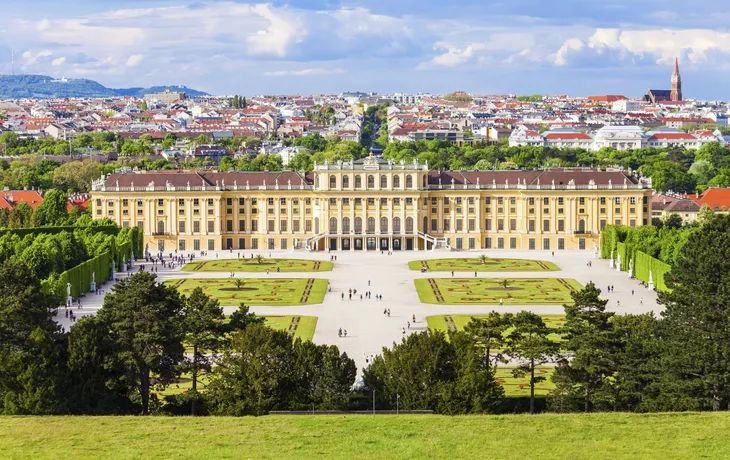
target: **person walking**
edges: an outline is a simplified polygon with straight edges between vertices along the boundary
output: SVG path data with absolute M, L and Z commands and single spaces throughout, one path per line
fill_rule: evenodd
M 503 306 L 503 300 L 501 297 L 499 300 L 499 306 Z
M 454 271 L 452 271 L 451 273 L 452 275 L 452 279 L 454 276 Z
M 643 297 L 640 297 L 640 305 L 644 306 L 643 305 Z
M 343 302 L 344 299 L 344 295 L 345 297 L 344 291 L 341 295 L 341 299 Z
M 417 315 L 413 314 L 412 319 L 413 323 L 416 323 L 416 316 Z
M 368 281 L 368 286 L 372 285 L 371 284 L 371 282 L 369 279 Z

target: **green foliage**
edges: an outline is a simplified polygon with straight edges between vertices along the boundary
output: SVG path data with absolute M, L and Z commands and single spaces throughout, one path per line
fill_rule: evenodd
M 665 366 L 674 378 L 676 384 L 672 389 L 688 395 L 697 401 L 700 408 L 710 408 L 714 410 L 725 410 L 730 402 L 730 345 L 730 299 L 727 288 L 730 282 L 730 215 L 718 215 L 702 227 L 702 231 L 696 232 L 691 235 L 682 249 L 676 263 L 666 281 L 672 292 L 660 292 L 658 301 L 665 306 L 664 318 L 671 333 L 667 338 L 668 351 L 665 355 Z
M 184 336 L 182 326 L 184 301 L 175 289 L 156 282 L 156 276 L 146 272 L 139 272 L 128 278 L 124 278 L 112 288 L 112 292 L 105 296 L 103 308 L 99 310 L 97 317 L 109 332 L 109 339 L 112 352 L 108 365 L 122 368 L 129 395 L 135 393 L 141 400 L 141 409 L 143 414 L 148 414 L 153 373 L 155 387 L 163 388 L 179 375 L 180 365 L 184 359 L 184 349 L 182 343 Z
M 233 335 L 231 347 L 216 364 L 211 372 L 207 395 L 212 413 L 223 415 L 263 415 L 273 410 L 308 409 L 314 407 L 320 409 L 343 409 L 356 375 L 355 363 L 333 346 L 319 346 L 297 340 L 293 342 L 285 332 L 273 330 L 261 324 L 252 324 Z
M 534 95 L 529 95 L 517 96 L 516 100 L 520 101 L 525 102 L 542 102 L 543 98 L 542 95 L 536 94 L 532 94 Z
M 408 336 L 400 344 L 396 344 L 390 349 L 383 349 L 382 355 L 376 357 L 364 372 L 365 394 L 370 394 L 374 389 L 377 405 L 381 408 L 395 408 L 397 404 L 402 409 L 414 410 L 433 409 L 440 413 L 449 414 L 482 413 L 493 411 L 503 395 L 503 389 L 495 382 L 495 372 L 473 336 L 465 331 L 452 334 L 449 341 L 442 332 L 426 332 Z

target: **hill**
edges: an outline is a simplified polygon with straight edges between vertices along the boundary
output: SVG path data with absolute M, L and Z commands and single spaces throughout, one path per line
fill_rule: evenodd
M 0 75 L 0 99 L 11 99 L 34 98 L 42 99 L 55 98 L 113 97 L 118 96 L 132 96 L 141 97 L 145 94 L 167 90 L 184 92 L 191 97 L 205 96 L 207 93 L 188 88 L 184 86 L 157 86 L 149 88 L 124 88 L 118 89 L 108 88 L 93 80 L 83 79 L 56 79 L 52 77 L 41 75 Z
M 578 458 L 583 459 L 645 459 L 730 458 L 730 445 L 727 441 L 730 418 L 726 413 L 628 414 L 623 413 L 561 414 L 491 416 L 341 415 L 298 416 L 284 415 L 239 418 L 215 417 L 0 417 L 0 457 L 29 459 L 152 458 L 200 459 L 217 458 L 357 458 L 380 459 L 423 458 L 475 459 L 498 458 L 502 460 L 536 458 L 541 460 Z

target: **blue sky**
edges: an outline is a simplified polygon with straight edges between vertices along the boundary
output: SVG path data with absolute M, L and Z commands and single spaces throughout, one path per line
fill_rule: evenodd
M 675 55 L 680 57 L 685 97 L 727 99 L 727 76 L 730 65 L 730 15 L 719 0 L 689 3 L 677 0 L 514 0 L 508 1 L 462 0 L 436 1 L 424 0 L 277 0 L 267 3 L 241 1 L 119 0 L 3 0 L 3 21 L 0 25 L 0 73 L 10 73 L 10 50 L 16 50 L 16 73 L 35 73 L 73 78 L 90 78 L 112 87 L 182 84 L 217 94 L 306 94 L 352 90 L 385 92 L 443 92 L 462 90 L 474 93 L 553 94 L 621 94 L 640 97 L 648 88 L 667 89 Z

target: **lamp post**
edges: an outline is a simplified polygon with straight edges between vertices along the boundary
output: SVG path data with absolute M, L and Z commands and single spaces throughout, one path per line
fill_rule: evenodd
M 401 395 L 397 394 L 397 415 L 399 415 L 399 400 L 400 396 Z
M 373 390 L 373 415 L 375 415 L 375 396 L 376 390 Z

